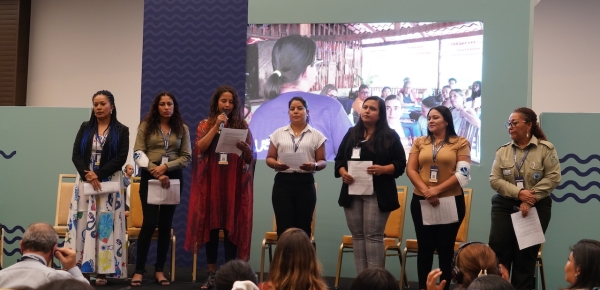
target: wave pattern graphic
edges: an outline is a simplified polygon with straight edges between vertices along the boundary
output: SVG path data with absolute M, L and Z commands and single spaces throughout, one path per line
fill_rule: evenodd
M 583 172 L 578 169 L 577 167 L 572 166 L 568 166 L 561 170 L 561 175 L 565 175 L 569 172 L 571 171 L 577 175 L 581 177 L 586 177 L 595 172 L 599 174 L 600 174 L 600 168 L 596 167 L 591 167 Z
M 8 239 L 8 237 L 4 237 L 4 241 L 6 244 L 10 244 L 11 245 L 18 241 L 22 240 L 22 237 L 20 236 L 16 236 L 12 239 Z
M 194 143 L 197 123 L 208 116 L 210 99 L 215 89 L 220 85 L 227 84 L 234 87 L 243 100 L 245 88 L 246 44 L 246 33 L 248 10 L 248 0 L 144 0 L 144 24 L 143 41 L 141 115 L 146 115 L 154 96 L 161 91 L 169 91 L 176 96 L 183 117 L 189 126 L 191 141 Z M 184 186 L 181 193 L 181 202 L 176 211 L 173 222 L 173 228 L 177 237 L 177 266 L 191 267 L 192 255 L 183 249 L 186 230 L 191 174 L 191 167 L 184 169 Z M 153 264 L 156 252 L 153 245 L 149 252 L 148 264 Z M 205 264 L 204 251 L 200 250 L 199 266 Z
M 11 152 L 13 153 L 7 154 L 2 150 L 0 150 L 0 154 L 3 158 L 7 159 L 11 159 L 14 155 L 16 155 L 17 152 L 15 151 Z
M 594 199 L 598 200 L 600 203 L 600 195 L 596 194 L 591 194 L 583 198 L 581 198 L 577 195 L 574 193 L 567 193 L 560 197 L 552 193 L 551 196 L 552 200 L 556 201 L 557 202 L 563 202 L 569 198 L 573 199 L 577 202 L 581 204 L 586 203 Z
M 21 253 L 19 248 L 16 248 L 10 251 L 6 250 L 8 249 L 3 249 L 3 252 L 5 256 L 12 256 L 18 253 L 20 254 Z
M 6 225 L 2 225 L 2 227 L 6 233 L 12 234 L 16 232 L 17 230 L 24 234 L 25 230 L 22 226 L 18 225 L 14 227 L 9 229 Z
M 567 180 L 558 185 L 556 189 L 561 190 L 566 188 L 567 186 L 571 185 L 575 187 L 579 190 L 587 190 L 594 186 L 598 187 L 600 190 L 600 182 L 594 181 L 590 182 L 587 184 L 582 186 L 580 184 L 573 180 Z
M 567 154 L 562 158 L 559 159 L 560 162 L 563 163 L 572 158 L 573 159 L 578 163 L 581 164 L 586 164 L 592 161 L 592 160 L 596 160 L 600 161 L 600 155 L 594 154 L 591 155 L 584 159 L 582 159 L 577 155 L 572 153 L 568 153 L 570 154 Z

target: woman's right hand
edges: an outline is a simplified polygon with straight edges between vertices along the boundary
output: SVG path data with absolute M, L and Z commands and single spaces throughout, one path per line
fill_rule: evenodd
M 349 185 L 353 184 L 355 180 L 354 179 L 351 175 L 346 172 L 347 173 L 342 174 L 342 181 L 347 184 Z
M 433 207 L 437 207 L 440 204 L 439 199 L 437 196 L 434 196 L 427 199 L 427 200 Z
M 157 179 L 161 182 L 161 186 L 166 189 L 170 188 L 170 181 L 168 176 L 164 175 L 161 176 Z
M 442 280 L 440 284 L 436 286 L 436 282 L 443 272 L 438 268 L 431 271 L 428 275 L 426 284 L 427 290 L 440 290 L 444 289 L 444 287 L 447 281 L 446 280 Z
M 221 123 L 225 123 L 228 119 L 226 114 L 225 113 L 221 113 L 219 116 L 218 114 L 215 124 L 216 127 L 219 127 Z
M 521 189 L 519 192 L 518 196 L 520 201 L 527 203 L 531 205 L 535 204 L 537 201 L 537 199 L 534 194 L 535 190 L 531 190 Z
M 94 179 L 88 182 L 94 187 L 92 188 L 96 191 L 101 191 L 101 184 L 98 179 Z
M 273 168 L 278 171 L 283 171 L 289 169 L 289 166 L 285 164 L 278 161 L 276 161 L 278 162 L 274 164 Z

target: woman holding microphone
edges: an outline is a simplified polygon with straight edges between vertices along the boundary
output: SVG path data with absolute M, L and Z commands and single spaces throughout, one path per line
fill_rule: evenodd
M 136 287 L 141 286 L 151 240 L 156 226 L 158 225 L 158 235 L 157 252 L 154 277 L 156 282 L 163 287 L 171 284 L 165 277 L 163 270 L 169 246 L 172 221 L 177 205 L 162 205 L 148 204 L 148 182 L 152 179 L 159 180 L 163 188 L 169 188 L 171 179 L 178 179 L 180 183 L 180 188 L 183 188 L 183 168 L 187 166 L 191 159 L 191 150 L 189 130 L 180 113 L 178 104 L 175 96 L 167 92 L 160 92 L 154 99 L 149 111 L 138 127 L 138 131 L 134 148 L 134 152 L 141 151 L 148 157 L 148 168 L 142 168 L 141 175 L 140 190 L 139 190 L 143 214 L 143 221 L 137 244 L 137 255 L 135 272 L 130 285 Z
M 311 224 L 316 201 L 316 189 L 314 183 L 313 173 L 323 169 L 327 166 L 325 147 L 326 139 L 324 135 L 309 124 L 309 111 L 307 102 L 301 97 L 292 97 L 288 104 L 290 124 L 278 129 L 269 136 L 271 141 L 266 161 L 268 166 L 278 171 L 275 177 L 272 194 L 272 200 L 277 227 L 278 237 L 289 228 L 299 228 L 305 231 L 307 235 L 311 237 Z M 306 162 L 297 168 L 292 168 L 283 162 L 280 156 L 285 153 L 299 153 Z

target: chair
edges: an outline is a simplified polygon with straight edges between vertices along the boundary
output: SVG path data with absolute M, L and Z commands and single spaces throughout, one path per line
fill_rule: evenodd
M 278 238 L 276 221 L 274 217 L 272 231 L 266 232 L 265 237 L 263 240 L 261 248 L 261 259 L 260 266 L 259 283 L 263 281 L 264 273 L 265 251 L 268 247 L 269 259 L 270 264 L 272 260 L 272 247 L 276 245 Z M 316 214 L 316 204 L 313 213 L 311 227 L 311 235 L 310 239 L 316 250 L 316 243 L 314 235 L 315 234 Z M 315 188 L 317 191 L 317 185 L 315 182 Z
M 472 194 L 472 189 L 464 188 L 463 190 L 464 194 L 465 204 L 465 215 L 458 232 L 456 238 L 454 247 L 454 251 L 457 251 L 461 245 L 461 244 L 467 242 L 470 217 Z M 416 257 L 418 250 L 418 244 L 416 239 L 407 239 L 405 245 L 402 257 L 401 269 L 400 286 L 404 282 L 406 286 L 409 283 L 402 280 L 406 278 L 406 257 Z M 407 252 L 414 255 L 407 256 Z M 437 254 L 437 250 L 435 253 Z
M 67 230 L 67 226 L 69 214 L 70 203 L 75 183 L 76 175 L 74 174 L 60 174 L 59 177 L 57 195 L 55 218 L 54 228 L 60 238 L 65 238 Z
M 140 187 L 139 177 L 133 177 L 131 185 L 130 202 L 130 222 L 127 228 L 127 245 L 124 252 L 125 252 L 127 256 L 127 248 L 129 248 L 130 241 L 138 239 L 141 229 L 143 221 L 143 217 L 142 206 L 140 197 L 139 193 Z M 174 282 L 175 278 L 175 270 L 176 262 L 175 264 L 176 248 L 176 237 L 173 230 L 171 228 L 171 282 Z M 156 228 L 153 234 L 152 239 L 154 240 L 158 238 L 158 229 Z M 127 261 L 127 257 L 125 257 L 125 261 Z M 135 179 L 138 182 L 134 182 Z
M 384 241 L 384 254 L 385 254 L 382 267 L 385 267 L 386 258 L 389 256 L 399 256 L 399 262 L 403 262 L 401 260 L 400 246 L 402 241 L 403 228 L 406 209 L 406 203 L 408 187 L 406 186 L 397 186 L 398 198 L 400 208 L 391 212 L 386 223 L 384 234 L 385 234 Z M 347 253 L 352 252 L 353 244 L 352 235 L 344 235 L 342 238 L 342 243 L 339 250 L 337 268 L 334 286 L 335 290 L 338 288 L 341 271 L 341 266 L 343 253 Z M 395 253 L 387 253 L 391 250 L 397 251 Z
M 546 290 L 546 286 L 545 275 L 543 265 L 542 253 L 543 247 L 543 243 L 540 247 L 536 261 L 536 270 L 538 266 L 539 267 L 540 279 L 541 277 L 542 290 Z
M 4 237 L 4 229 L 2 225 L 0 223 L 0 269 L 3 269 L 3 253 L 4 247 L 3 249 Z

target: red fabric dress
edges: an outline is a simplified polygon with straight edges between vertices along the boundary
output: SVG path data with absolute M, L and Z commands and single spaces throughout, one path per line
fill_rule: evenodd
M 207 134 L 211 128 L 208 123 L 208 118 L 199 123 L 193 153 L 192 179 L 185 245 L 186 250 L 193 252 L 195 243 L 197 243 L 197 250 L 210 240 L 210 230 L 223 228 L 228 231 L 230 241 L 238 247 L 237 258 L 245 261 L 249 260 L 252 229 L 253 205 L 253 182 L 256 154 L 252 135 L 249 131 L 246 141 L 251 147 L 253 154 L 253 160 L 250 164 L 246 164 L 243 158 L 233 153 L 228 153 L 228 165 L 219 165 L 219 154 L 214 152 L 219 138 L 217 133 L 205 154 L 200 154 L 197 145 L 199 140 Z

